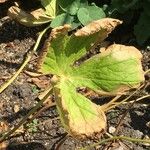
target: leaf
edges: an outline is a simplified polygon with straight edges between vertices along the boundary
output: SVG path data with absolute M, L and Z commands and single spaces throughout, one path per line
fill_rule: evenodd
M 69 81 L 62 78 L 60 82 L 58 92 L 56 89 L 55 91 L 56 96 L 59 96 L 56 98 L 56 102 L 59 114 L 62 122 L 67 131 L 72 135 L 79 138 L 85 138 L 88 136 L 93 136 L 93 137 L 97 134 L 103 132 L 106 127 L 106 117 L 104 113 L 101 109 L 101 107 L 91 102 L 91 101 L 80 94 L 76 92 L 76 87 Z M 60 88 L 60 92 L 59 90 Z
M 58 0 L 58 3 L 60 6 L 65 12 L 70 14 L 71 15 L 76 15 L 79 8 L 85 6 L 87 6 L 88 3 L 87 0 Z
M 144 75 L 141 64 L 141 60 L 142 56 L 140 52 L 134 47 L 126 46 L 115 44 L 111 46 L 105 51 L 101 53 L 96 55 L 76 66 L 74 65 L 75 61 L 78 61 L 81 57 L 85 55 L 86 53 L 93 45 L 95 43 L 103 41 L 108 35 L 117 25 L 121 24 L 121 21 L 115 19 L 106 18 L 93 22 L 79 30 L 74 34 L 70 36 L 68 35 L 68 31 L 71 27 L 67 25 L 63 27 L 59 27 L 52 30 L 51 35 L 46 44 L 44 53 L 41 58 L 40 63 L 41 68 L 40 71 L 45 74 L 55 74 L 53 78 L 52 82 L 54 89 L 58 111 L 60 115 L 62 123 L 69 133 L 74 136 L 79 138 L 83 138 L 90 137 L 94 138 L 96 134 L 102 133 L 102 132 L 106 127 L 106 118 L 104 112 L 103 107 L 95 104 L 85 97 L 77 92 L 77 87 L 85 87 L 89 88 L 94 91 L 99 92 L 105 93 L 110 92 L 117 93 L 120 91 L 124 91 L 130 88 L 137 87 L 144 79 Z
M 95 6 L 97 5 L 91 5 L 93 6 L 89 6 L 80 8 L 78 12 L 77 13 L 78 18 L 80 22 L 84 25 L 86 25 L 91 22 L 95 20 L 101 19 L 105 17 L 105 13 L 104 13 L 103 9 L 100 9 L 102 8 Z
M 38 64 L 39 71 L 43 72 L 45 74 L 50 74 L 48 73 L 57 74 L 62 74 L 61 68 L 62 69 L 63 68 L 64 72 L 68 71 L 65 68 L 71 65 L 69 64 L 72 64 L 82 56 L 86 54 L 86 52 L 90 49 L 91 45 L 97 41 L 99 42 L 103 41 L 114 28 L 118 25 L 122 23 L 122 22 L 116 19 L 105 18 L 100 20 L 92 22 L 92 23 L 79 30 L 74 34 L 70 36 L 67 35 L 68 30 L 70 30 L 71 26 L 66 25 L 63 27 L 59 27 L 53 30 L 51 34 L 52 37 L 49 38 L 46 43 L 45 43 L 43 52 L 40 57 Z M 50 42 L 53 37 L 53 41 L 50 47 Z M 61 49 L 62 51 L 59 50 Z
M 75 80 L 76 87 L 80 87 L 84 86 L 94 90 L 94 91 L 107 92 L 111 92 L 116 93 L 124 91 L 130 88 L 138 87 L 140 82 L 144 81 L 144 72 L 142 71 L 141 60 L 142 56 L 139 50 L 134 47 L 130 46 L 126 46 L 117 44 L 114 44 L 109 47 L 103 52 L 99 55 L 97 55 L 89 59 L 83 63 L 78 67 L 73 68 L 72 79 L 73 77 L 73 83 Z
M 77 16 L 74 16 L 74 19 L 71 25 L 71 29 L 73 30 L 78 28 L 77 27 L 81 26 L 82 25 L 80 21 L 78 20 Z
M 150 30 L 149 26 L 150 22 L 150 16 L 148 15 L 146 15 L 148 14 L 144 12 L 142 13 L 141 14 L 141 15 L 138 21 L 137 25 L 134 26 L 134 33 L 136 36 L 137 41 L 139 45 L 145 44 L 143 43 L 150 38 Z
M 64 14 L 59 15 L 54 19 L 52 21 L 50 25 L 52 28 L 58 27 L 66 24 L 70 24 L 71 25 L 74 19 L 74 17 L 66 13 L 62 13 Z
M 45 13 L 49 16 L 55 18 L 56 14 L 56 0 L 41 0 L 41 4 L 42 4 L 46 11 Z
M 43 10 L 41 9 L 36 10 L 31 12 L 32 13 L 28 13 L 15 6 L 10 7 L 8 10 L 8 14 L 10 18 L 11 16 L 11 18 L 16 20 L 17 21 L 21 24 L 22 24 L 26 26 L 35 26 L 50 22 L 52 19 L 52 18 L 46 15 L 45 14 Z

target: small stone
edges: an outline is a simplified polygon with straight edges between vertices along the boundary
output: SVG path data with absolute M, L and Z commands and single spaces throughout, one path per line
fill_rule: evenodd
M 135 137 L 138 138 L 142 138 L 143 136 L 143 132 L 139 131 L 140 130 L 135 130 L 135 134 L 136 132 Z
M 14 109 L 13 107 L 15 113 L 19 112 L 20 109 L 19 105 L 15 104 L 17 105 L 14 105 Z
M 116 128 L 112 126 L 110 126 L 108 130 L 110 134 L 111 132 L 111 134 L 114 133 L 116 130 Z
M 150 46 L 148 44 L 147 49 L 148 50 L 150 51 Z
M 146 123 L 146 126 L 150 128 L 150 121 Z

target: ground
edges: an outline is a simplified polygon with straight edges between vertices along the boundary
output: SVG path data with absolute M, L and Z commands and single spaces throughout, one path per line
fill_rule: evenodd
M 95 141 L 88 139 L 84 141 L 80 141 L 68 135 L 66 137 L 66 133 L 61 125 L 57 111 L 55 106 L 51 107 L 47 107 L 36 118 L 34 123 L 30 124 L 15 135 L 6 141 L 7 147 L 8 150 L 44 150 L 63 149 L 72 150 L 82 148 L 86 146 L 90 145 L 101 140 Z M 45 27 L 28 28 L 21 25 L 12 20 L 9 19 L 5 12 L 3 6 L 0 15 L 0 85 L 7 81 L 16 71 L 22 63 L 28 51 L 32 49 L 37 37 L 37 33 Z M 37 104 L 37 98 L 39 94 L 43 89 L 38 87 L 33 81 L 31 77 L 24 72 L 22 72 L 12 84 L 4 91 L 0 95 L 0 119 L 7 124 L 8 128 L 14 127 L 27 113 L 31 108 Z M 148 127 L 148 123 L 150 120 L 150 109 L 148 99 L 144 99 L 141 103 L 135 103 L 131 108 L 131 104 L 124 104 L 120 106 L 113 109 L 107 113 L 108 124 L 107 128 L 107 132 L 112 132 L 109 130 L 113 127 L 116 128 L 121 120 L 122 122 L 118 128 L 117 135 L 122 135 L 137 138 L 150 138 L 150 127 Z M 150 51 L 146 45 L 143 49 L 133 42 L 129 43 L 131 36 L 126 34 L 123 38 L 120 36 L 116 36 L 115 32 L 111 36 L 110 41 L 117 42 L 129 45 L 133 44 L 140 49 L 143 55 L 143 67 L 145 71 L 149 69 L 149 65 Z M 105 143 L 105 145 L 101 146 L 97 146 L 92 149 L 98 149 L 103 150 L 110 149 L 121 150 L 121 148 L 126 150 L 130 149 L 143 150 L 150 149 L 149 145 L 133 143 L 133 142 L 117 141 L 110 146 L 112 147 L 108 149 L 109 143 Z M 149 94 L 149 87 L 150 75 L 145 76 L 146 80 L 145 85 L 140 91 L 136 93 L 132 99 L 136 99 L 145 95 Z M 26 69 L 32 68 L 38 58 L 38 54 L 35 54 L 30 63 Z M 90 97 L 95 101 L 102 99 L 106 99 L 106 97 Z M 47 80 L 49 77 L 42 78 Z

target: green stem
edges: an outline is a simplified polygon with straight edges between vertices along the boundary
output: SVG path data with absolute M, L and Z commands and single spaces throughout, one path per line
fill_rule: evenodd
M 27 65 L 31 58 L 33 53 L 36 51 L 40 43 L 41 39 L 44 34 L 50 27 L 48 27 L 44 29 L 39 35 L 35 45 L 34 46 L 33 50 L 28 54 L 25 60 L 21 66 L 13 76 L 6 82 L 0 87 L 0 93 L 1 93 L 13 82 L 25 67 Z
M 9 131 L 0 138 L 0 142 L 2 142 L 6 139 L 12 134 L 21 126 L 24 124 L 31 114 L 33 114 L 43 103 L 49 96 L 52 92 L 52 88 L 50 88 L 48 92 L 46 94 L 43 99 L 38 102 L 35 107 L 32 108 L 28 113 L 18 124 L 19 125 L 16 125 L 13 129 Z
M 140 143 L 138 142 L 146 143 L 150 144 L 150 140 L 149 139 L 145 140 L 147 139 L 137 139 L 129 137 L 123 136 L 113 136 L 115 137 L 108 138 L 101 141 L 97 143 L 90 145 L 92 146 L 87 146 L 83 148 L 79 149 L 82 150 L 86 150 L 92 148 L 101 144 L 103 144 L 110 141 L 115 140 L 125 140 L 131 142 L 136 142 Z

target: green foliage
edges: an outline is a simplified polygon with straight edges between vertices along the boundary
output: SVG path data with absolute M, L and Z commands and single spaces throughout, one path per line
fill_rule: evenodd
M 52 20 L 51 27 L 55 28 L 55 27 L 63 25 L 66 23 L 68 23 L 72 26 L 72 30 L 73 29 L 81 25 L 86 25 L 91 22 L 95 20 L 97 20 L 105 17 L 105 14 L 103 10 L 99 7 L 94 4 L 90 5 L 87 0 L 58 0 L 58 4 L 61 9 L 61 14 L 56 17 L 56 18 Z
M 114 18 L 118 18 L 118 15 L 121 14 L 119 18 L 122 19 L 124 19 L 124 22 L 128 23 L 128 26 L 133 20 L 135 15 L 139 13 L 139 18 L 137 22 L 134 27 L 134 33 L 136 37 L 138 44 L 142 45 L 143 44 L 150 38 L 150 31 L 149 27 L 150 23 L 150 1 L 148 0 L 140 1 L 142 0 L 111 0 L 111 4 L 107 6 L 107 16 L 113 17 Z
M 77 88 L 82 87 L 86 87 L 96 92 L 105 93 L 116 93 L 131 88 L 136 87 L 140 82 L 144 80 L 144 77 L 140 61 L 142 57 L 140 53 L 136 48 L 132 47 L 128 47 L 121 45 L 114 45 L 110 46 L 107 50 L 101 53 L 96 55 L 77 66 L 73 64 L 83 56 L 84 56 L 88 50 L 90 50 L 92 45 L 98 41 L 100 42 L 104 40 L 107 36 L 117 25 L 121 23 L 119 20 L 111 19 L 106 18 L 106 19 L 99 20 L 92 23 L 77 31 L 76 33 L 69 36 L 68 35 L 69 26 L 60 27 L 52 30 L 51 36 L 51 43 L 47 48 L 47 53 L 42 56 L 39 64 L 40 68 L 39 71 L 45 74 L 54 74 L 52 81 L 52 83 L 55 95 L 57 107 L 62 123 L 68 132 L 74 136 L 81 138 L 90 137 L 94 136 L 95 133 L 99 133 L 106 128 L 106 117 L 102 106 L 99 106 L 93 103 L 87 98 L 81 94 L 77 92 Z M 47 42 L 46 45 L 49 45 Z
M 60 6 L 63 10 L 63 11 L 70 14 L 71 15 L 76 15 L 79 9 L 79 8 L 83 7 L 88 6 L 88 1 L 86 0 L 58 0 L 59 7 Z
M 61 25 L 68 24 L 72 24 L 74 20 L 74 16 L 72 16 L 66 13 L 63 13 L 59 15 L 51 22 L 51 27 L 55 28 L 56 27 L 60 26 Z
M 94 20 L 99 20 L 97 19 L 105 18 L 105 14 L 102 8 L 98 7 L 95 5 L 90 5 L 92 6 L 88 6 L 80 8 L 77 13 L 78 18 L 80 22 L 84 25 L 86 25 Z

